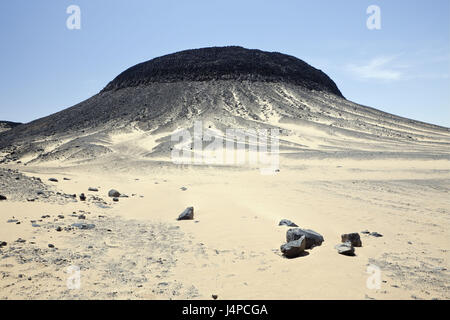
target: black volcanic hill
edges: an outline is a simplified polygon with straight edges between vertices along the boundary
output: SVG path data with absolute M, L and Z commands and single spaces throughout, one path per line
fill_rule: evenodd
M 295 57 L 276 52 L 268 52 L 235 46 L 216 47 L 187 50 L 159 57 L 133 66 L 120 74 L 104 88 L 103 92 L 129 87 L 133 87 L 156 82 L 200 81 L 223 80 L 240 80 L 274 82 L 288 82 L 310 89 L 332 93 L 338 96 L 343 97 L 337 86 L 326 74 Z
M 213 128 L 216 135 L 224 135 L 229 128 L 269 129 L 277 128 L 282 133 L 285 140 L 280 147 L 289 153 L 314 152 L 318 155 L 338 156 L 361 152 L 406 152 L 410 158 L 412 150 L 419 157 L 447 157 L 450 144 L 450 129 L 407 119 L 354 103 L 344 98 L 334 82 L 323 72 L 292 56 L 236 47 L 215 47 L 184 51 L 164 56 L 133 66 L 119 75 L 99 93 L 71 107 L 32 122 L 15 126 L 8 123 L 0 134 L 0 162 L 21 161 L 25 163 L 58 160 L 73 162 L 99 159 L 103 157 L 111 159 L 133 158 L 139 161 L 154 157 L 167 160 L 174 145 L 170 134 L 179 128 L 192 129 L 194 122 L 200 120 L 208 128 Z M 125 143 L 122 139 L 132 132 L 130 140 Z

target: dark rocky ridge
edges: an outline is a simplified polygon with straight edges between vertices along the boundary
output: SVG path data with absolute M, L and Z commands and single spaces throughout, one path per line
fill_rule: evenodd
M 22 124 L 21 123 L 6 121 L 0 121 L 0 132 L 6 131 L 18 126 L 18 125 Z
M 104 88 L 102 92 L 143 85 L 158 82 L 199 81 L 226 80 L 238 80 L 274 82 L 287 82 L 302 86 L 308 89 L 328 92 L 343 97 L 337 86 L 326 74 L 295 57 L 275 52 L 268 52 L 252 49 L 248 49 L 236 46 L 228 46 L 226 47 L 215 47 L 187 50 L 159 57 L 133 66 L 120 74 Z

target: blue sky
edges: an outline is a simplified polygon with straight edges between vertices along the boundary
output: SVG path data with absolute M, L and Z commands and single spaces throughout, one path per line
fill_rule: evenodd
M 347 99 L 402 116 L 450 127 L 450 1 L 446 0 L 383 0 L 347 0 L 343 1 L 327 0 L 241 1 L 192 0 L 188 1 L 114 0 L 15 0 L 0 2 L 0 119 L 25 122 L 62 110 L 94 95 L 119 73 L 131 66 L 158 56 L 185 49 L 211 46 L 236 45 L 291 54 L 326 72 L 336 83 Z M 381 30 L 370 30 L 366 27 L 367 7 L 375 4 L 381 8 Z M 69 30 L 66 26 L 67 15 L 66 10 L 69 5 L 78 5 L 81 10 L 81 30 Z

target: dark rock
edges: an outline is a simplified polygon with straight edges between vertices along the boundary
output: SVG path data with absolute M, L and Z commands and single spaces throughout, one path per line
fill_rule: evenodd
M 54 248 L 54 245 L 52 244 L 48 244 L 49 249 L 50 248 Z
M 353 247 L 360 247 L 362 246 L 362 242 L 358 233 L 351 233 L 347 234 L 342 234 L 341 237 L 341 242 L 345 243 L 346 242 L 350 242 Z
M 81 201 L 85 201 L 86 199 L 86 197 L 84 193 L 81 193 L 80 196 L 79 195 Z
M 86 219 L 86 216 L 84 214 L 80 214 L 78 217 L 78 219 L 84 219 L 82 220 Z
M 88 191 L 97 192 L 98 192 L 98 189 L 96 188 L 90 187 L 89 186 Z
M 180 188 L 182 191 L 186 191 L 188 189 L 186 187 L 182 187 Z
M 75 223 L 70 226 L 78 228 L 80 229 L 87 230 L 95 228 L 95 225 L 93 224 L 79 223 Z
M 19 243 L 24 243 L 27 241 L 21 238 L 19 238 L 15 241 Z
M 6 246 L 7 244 L 7 242 L 3 241 L 1 241 L 0 244 L 0 248 Z
M 316 246 L 320 246 L 324 240 L 323 236 L 316 232 L 312 230 L 307 229 L 293 228 L 294 229 L 289 229 L 286 234 L 286 242 L 289 242 L 294 241 L 299 239 L 303 236 L 305 236 L 306 240 L 306 244 L 305 248 L 307 249 L 311 249 Z
M 370 234 L 370 231 L 366 230 L 360 232 L 363 234 Z
M 57 232 L 61 232 L 62 230 L 62 229 L 59 225 L 56 229 Z
M 120 200 L 116 197 L 114 198 L 113 199 L 114 202 L 118 202 Z
M 291 221 L 287 219 L 283 219 L 279 222 L 279 226 L 284 226 L 282 225 L 286 226 L 293 227 L 298 227 L 298 225 Z
M 120 197 L 121 193 L 114 189 L 112 189 L 108 192 L 108 196 L 111 197 Z
M 372 232 L 371 231 L 370 236 L 379 237 L 383 237 L 383 235 L 378 233 L 379 232 Z
M 282 245 L 280 249 L 284 256 L 288 258 L 294 258 L 300 256 L 304 251 L 306 247 L 306 238 L 307 237 L 303 236 L 298 239 L 287 243 Z
M 7 197 L 3 195 L 0 195 L 0 201 L 7 200 Z
M 194 208 L 192 207 L 188 207 L 181 213 L 177 219 L 178 220 L 193 220 L 194 218 Z
M 350 242 L 347 242 L 336 245 L 335 247 L 339 254 L 350 256 L 354 256 L 354 247 L 352 246 Z
M 58 182 L 59 181 L 55 178 L 49 178 L 48 181 L 54 182 Z
M 60 219 L 64 219 L 65 218 L 64 215 L 60 214 L 61 215 L 58 215 L 59 220 Z

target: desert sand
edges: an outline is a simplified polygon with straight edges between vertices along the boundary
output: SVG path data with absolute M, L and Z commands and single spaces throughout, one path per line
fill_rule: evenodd
M 26 175 L 39 177 L 55 191 L 70 194 L 85 193 L 88 198 L 86 202 L 69 200 L 1 201 L 0 240 L 9 243 L 2 249 L 0 291 L 1 299 L 106 299 L 209 299 L 213 293 L 225 299 L 449 299 L 449 164 L 447 160 L 364 160 L 338 159 L 292 161 L 302 165 L 297 168 L 283 167 L 283 161 L 277 175 L 261 175 L 259 170 L 246 168 L 176 167 L 168 165 L 128 163 L 128 166 L 105 170 L 96 165 L 48 167 L 15 166 Z M 278 247 L 285 242 L 286 226 L 277 226 L 282 218 L 290 219 L 301 227 L 315 230 L 324 236 L 325 243 L 308 251 L 308 255 L 293 259 L 283 258 Z M 384 236 L 379 238 L 360 233 L 363 244 L 354 257 L 339 255 L 334 248 L 343 233 L 364 231 L 376 231 Z M 68 290 L 66 268 L 72 265 L 81 267 L 81 288 Z M 368 278 L 367 267 L 371 264 L 381 267 L 381 289 L 369 289 L 366 284 Z M 90 230 L 56 231 L 57 226 L 65 227 L 80 221 L 95 224 L 95 228 Z M 178 214 L 187 206 L 194 206 L 195 221 L 175 221 Z M 115 203 L 107 194 L 111 187 L 129 195 Z M 89 200 L 91 196 L 101 197 L 106 203 Z M 99 192 L 88 192 L 88 187 L 97 187 Z M 13 217 L 22 223 L 6 223 Z M 46 182 L 51 177 L 58 179 L 57 183 Z M 26 239 L 25 243 L 14 242 L 19 238 Z M 32 227 L 31 220 L 35 220 L 39 227 Z M 86 220 L 77 218 L 84 212 Z

